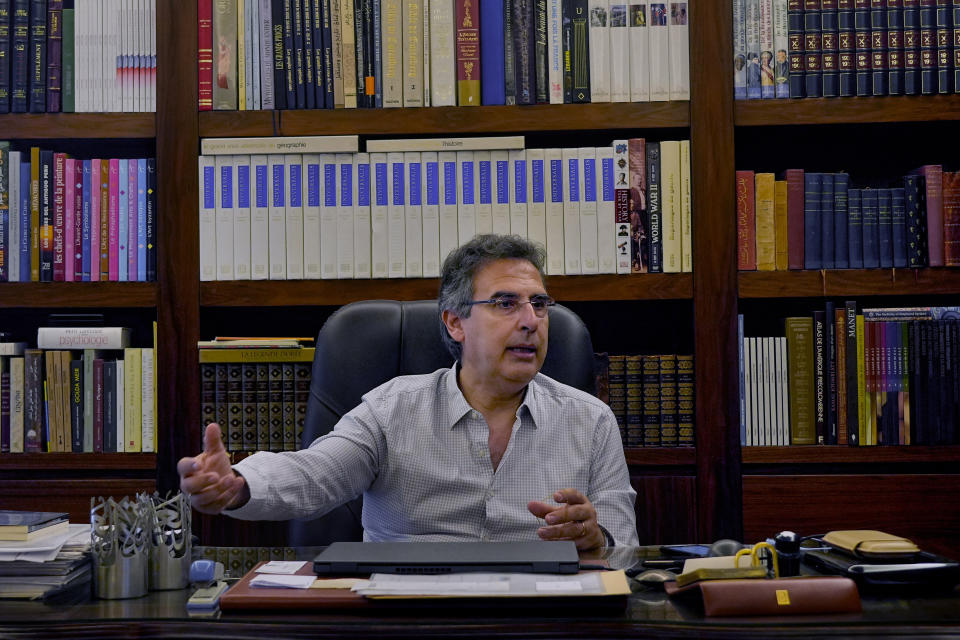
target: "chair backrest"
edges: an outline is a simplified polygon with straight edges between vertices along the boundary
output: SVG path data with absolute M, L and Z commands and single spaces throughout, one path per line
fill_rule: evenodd
M 317 338 L 310 393 L 300 446 L 307 447 L 318 437 L 330 432 L 343 415 L 359 404 L 363 394 L 398 375 L 429 373 L 453 365 L 453 358 L 442 342 L 437 302 L 433 300 L 412 301 L 371 300 L 351 303 L 337 310 L 322 327 Z M 548 353 L 541 371 L 552 378 L 590 393 L 595 393 L 594 358 L 590 335 L 581 319 L 567 308 L 557 304 L 550 312 Z M 362 540 L 361 511 L 362 499 L 358 498 L 318 519 L 289 521 L 289 544 L 296 546 L 329 544 L 335 540 Z

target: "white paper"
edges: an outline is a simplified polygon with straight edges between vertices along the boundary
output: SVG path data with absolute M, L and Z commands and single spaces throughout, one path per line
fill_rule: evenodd
M 363 596 L 407 595 L 532 596 L 546 594 L 600 594 L 605 591 L 599 573 L 595 572 L 571 575 L 514 573 L 488 573 L 478 572 L 432 576 L 373 574 L 368 585 L 358 585 L 352 589 Z
M 307 563 L 305 561 L 270 561 L 256 569 L 256 573 L 277 574 L 294 574 Z
M 310 588 L 316 578 L 311 575 L 306 576 L 296 575 L 278 575 L 262 574 L 252 578 L 249 584 L 251 587 L 270 588 L 286 588 L 305 589 Z

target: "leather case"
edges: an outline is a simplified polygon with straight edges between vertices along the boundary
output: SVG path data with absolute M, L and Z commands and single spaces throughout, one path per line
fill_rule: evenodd
M 718 580 L 696 583 L 685 588 L 677 588 L 675 582 L 665 583 L 665 589 L 669 595 L 690 591 L 700 591 L 702 598 L 705 616 L 769 616 L 861 612 L 861 604 L 856 584 L 847 577 L 826 577 L 806 577 L 775 579 Z
M 844 530 L 840 531 L 833 531 L 822 537 L 823 541 L 833 547 L 854 555 L 866 558 L 894 558 L 908 556 L 918 553 L 920 549 L 911 541 L 902 537 L 875 530 Z

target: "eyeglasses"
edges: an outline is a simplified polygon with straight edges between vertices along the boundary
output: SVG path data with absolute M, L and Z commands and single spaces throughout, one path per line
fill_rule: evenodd
M 470 306 L 481 304 L 488 304 L 493 305 L 495 310 L 499 312 L 503 315 L 509 315 L 514 313 L 519 310 L 522 305 L 529 303 L 536 316 L 543 317 L 547 315 L 549 308 L 555 305 L 556 301 L 549 296 L 544 294 L 531 296 L 528 300 L 522 300 L 519 296 L 512 294 L 502 294 L 493 298 L 484 300 L 471 301 L 465 304 Z

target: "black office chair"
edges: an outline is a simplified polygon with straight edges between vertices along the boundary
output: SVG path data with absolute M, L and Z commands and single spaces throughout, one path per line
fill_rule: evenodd
M 343 415 L 359 404 L 363 394 L 398 375 L 429 373 L 452 365 L 453 358 L 442 342 L 437 302 L 433 300 L 403 302 L 384 300 L 371 300 L 352 303 L 337 310 L 325 323 L 318 334 L 311 386 L 301 445 L 306 448 L 318 437 L 330 432 Z M 548 351 L 542 370 L 545 375 L 590 393 L 595 393 L 593 350 L 589 333 L 580 318 L 568 308 L 558 305 L 550 310 Z M 358 498 L 317 519 L 289 521 L 289 544 L 294 546 L 325 545 L 334 541 L 362 539 L 361 511 L 362 499 Z

